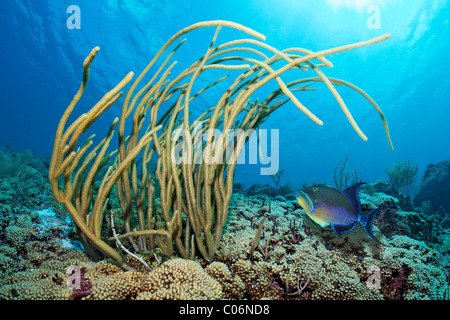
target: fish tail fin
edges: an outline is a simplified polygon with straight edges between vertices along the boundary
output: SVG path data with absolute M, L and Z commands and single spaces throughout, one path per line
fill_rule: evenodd
M 360 215 L 359 221 L 368 235 L 373 239 L 379 243 L 382 243 L 373 235 L 372 230 L 373 221 L 376 214 L 377 213 L 381 210 L 387 208 L 383 207 L 381 207 L 375 209 L 368 213 L 369 214 Z

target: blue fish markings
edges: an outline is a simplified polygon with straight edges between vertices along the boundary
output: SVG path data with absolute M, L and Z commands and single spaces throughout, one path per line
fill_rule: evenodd
M 331 186 L 322 184 L 309 187 L 298 192 L 297 196 L 297 200 L 301 206 L 312 220 L 322 227 L 331 225 L 334 232 L 338 235 L 352 231 L 356 226 L 358 222 L 362 225 L 366 233 L 373 239 L 379 243 L 382 243 L 372 234 L 372 226 L 375 214 L 388 207 L 377 208 L 366 214 L 361 214 L 361 208 L 359 196 L 359 187 L 365 183 L 361 182 L 352 185 L 342 190 L 339 190 Z

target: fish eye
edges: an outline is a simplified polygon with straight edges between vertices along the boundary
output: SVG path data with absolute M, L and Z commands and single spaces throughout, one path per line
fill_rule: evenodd
M 313 191 L 317 191 L 319 189 L 317 187 L 313 187 L 312 189 Z

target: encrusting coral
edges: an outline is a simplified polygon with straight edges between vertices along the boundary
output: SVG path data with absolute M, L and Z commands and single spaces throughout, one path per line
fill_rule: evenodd
M 95 47 L 83 63 L 83 79 L 79 90 L 64 113 L 57 128 L 49 174 L 53 197 L 65 206 L 76 224 L 83 246 L 92 258 L 97 258 L 97 251 L 127 269 L 126 261 L 114 246 L 115 237 L 103 237 L 109 227 L 103 220 L 113 188 L 115 188 L 120 209 L 112 208 L 124 221 L 119 240 L 126 239 L 135 252 L 146 252 L 151 258 L 157 249 L 167 257 L 177 256 L 191 260 L 198 254 L 208 262 L 212 262 L 219 247 L 223 229 L 227 221 L 229 203 L 231 198 L 236 160 L 248 137 L 248 132 L 254 132 L 276 110 L 290 101 L 315 123 L 322 125 L 322 121 L 301 103 L 292 92 L 310 89 L 305 87 L 316 82 L 323 82 L 334 96 L 353 128 L 363 140 L 367 140 L 334 86 L 346 86 L 364 96 L 374 107 L 381 118 L 389 144 L 393 149 L 386 120 L 376 102 L 359 88 L 345 81 L 327 77 L 321 69 L 334 66 L 324 56 L 374 44 L 389 38 L 388 34 L 369 40 L 316 52 L 299 48 L 292 48 L 281 51 L 260 41 L 265 39 L 264 35 L 237 23 L 218 20 L 196 23 L 180 31 L 168 40 L 130 87 L 124 98 L 121 116 L 114 120 L 105 138 L 93 148 L 93 137 L 89 137 L 80 146 L 79 139 L 100 116 L 123 96 L 121 91 L 132 79 L 134 75 L 131 71 L 90 110 L 66 126 L 68 119 L 86 88 L 90 66 L 100 48 Z M 205 55 L 170 80 L 168 76 L 174 69 L 176 62 L 170 61 L 185 40 L 180 41 L 171 52 L 165 53 L 180 37 L 202 27 L 216 27 L 216 31 Z M 194 86 L 201 74 L 215 69 L 244 70 L 230 84 L 215 104 L 195 119 L 190 106 L 196 98 L 206 90 L 227 78 L 221 78 L 195 93 Z M 241 39 L 215 45 L 221 27 L 235 28 L 259 40 Z M 250 102 L 251 94 L 274 79 L 279 87 L 265 98 Z M 315 75 L 284 84 L 281 77 L 288 70 L 314 71 Z M 118 123 L 118 149 L 112 151 L 108 149 Z M 157 159 L 155 177 L 149 173 L 148 167 L 154 154 Z M 156 183 L 159 187 L 160 211 L 154 209 Z M 234 130 L 232 155 L 227 154 L 230 130 Z M 155 69 L 150 79 L 144 80 L 151 68 Z M 129 134 L 124 133 L 126 122 L 131 129 Z M 61 177 L 64 182 L 62 186 L 58 185 Z M 95 185 L 98 178 L 102 183 Z M 245 57 L 246 53 L 255 57 Z

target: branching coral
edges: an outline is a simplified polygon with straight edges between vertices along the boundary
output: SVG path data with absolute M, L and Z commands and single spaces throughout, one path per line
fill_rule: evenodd
M 251 299 L 269 298 L 274 299 L 442 299 L 446 289 L 446 278 L 441 266 L 441 259 L 439 253 L 422 242 L 403 236 L 396 235 L 384 239 L 386 246 L 366 240 L 363 229 L 356 228 L 353 232 L 339 237 L 330 229 L 323 228 L 320 232 L 308 232 L 308 228 L 320 228 L 300 210 L 289 212 L 274 201 L 272 211 L 277 213 L 278 232 L 274 235 L 270 231 L 272 221 L 267 219 L 264 226 L 267 241 L 272 245 L 271 253 L 268 259 L 256 252 L 250 260 L 247 253 L 255 233 L 250 220 L 256 210 L 252 205 L 243 206 L 239 205 L 239 211 L 233 213 L 233 220 L 223 237 L 221 247 L 216 258 L 242 279 L 245 285 L 244 297 Z M 298 242 L 292 242 L 292 219 L 300 220 L 295 232 L 300 236 Z M 247 202 L 243 195 L 232 196 L 237 204 Z M 378 285 L 371 281 L 378 280 Z M 222 279 L 220 283 L 228 283 Z
M 103 222 L 109 195 L 115 185 L 125 227 L 119 238 L 128 240 L 136 252 L 148 251 L 151 257 L 157 246 L 167 256 L 173 256 L 175 249 L 180 257 L 191 259 L 198 253 L 209 262 L 213 260 L 221 239 L 222 231 L 227 219 L 237 158 L 249 136 L 247 132 L 253 132 L 276 110 L 290 100 L 315 123 L 322 125 L 322 121 L 301 103 L 293 93 L 315 82 L 324 82 L 336 99 L 354 129 L 363 140 L 367 139 L 356 123 L 334 85 L 345 85 L 360 93 L 375 107 L 383 122 L 389 143 L 392 149 L 387 123 L 378 105 L 361 89 L 345 81 L 327 77 L 320 68 L 333 66 L 324 56 L 377 43 L 389 38 L 388 34 L 370 40 L 316 52 L 299 48 L 293 48 L 281 51 L 259 41 L 266 39 L 262 34 L 236 23 L 218 20 L 196 23 L 180 31 L 168 40 L 133 83 L 125 96 L 120 117 L 114 120 L 105 138 L 88 152 L 93 143 L 93 136 L 78 147 L 80 138 L 99 117 L 122 97 L 122 90 L 135 76 L 131 71 L 89 111 L 66 126 L 69 117 L 85 90 L 89 76 L 89 67 L 100 49 L 95 47 L 83 63 L 83 80 L 81 86 L 63 115 L 57 129 L 49 175 L 54 199 L 66 206 L 77 227 L 86 250 L 94 257 L 96 250 L 124 266 L 125 261 L 113 246 L 114 238 L 102 238 Z M 170 80 L 168 76 L 174 69 L 176 62 L 169 62 L 185 40 L 180 41 L 170 53 L 165 52 L 182 36 L 202 27 L 216 27 L 216 31 L 205 55 Z M 213 69 L 244 70 L 228 87 L 216 103 L 196 118 L 192 118 L 191 102 L 206 90 L 227 78 L 223 77 L 194 94 L 194 85 L 201 74 Z M 241 39 L 214 46 L 221 27 L 232 27 L 259 39 Z M 318 75 L 285 84 L 280 76 L 288 70 L 312 70 Z M 249 102 L 252 94 L 271 80 L 275 80 L 279 87 L 259 103 Z M 154 154 L 157 159 L 156 177 L 160 187 L 161 212 L 154 210 L 155 181 L 147 169 Z M 109 145 L 118 123 L 118 149 L 108 152 Z M 131 124 L 131 132 L 126 136 L 125 123 Z M 149 80 L 144 80 L 151 68 L 155 69 Z M 133 214 L 137 217 L 137 227 L 131 224 Z M 94 186 L 97 178 L 102 179 L 98 189 Z M 58 183 L 61 176 L 64 182 L 63 189 Z M 229 141 L 230 130 L 236 133 Z M 138 156 L 143 160 L 138 167 Z M 273 56 L 269 58 L 262 50 Z M 245 57 L 246 53 L 256 57 Z M 316 58 L 321 64 L 313 63 Z M 231 154 L 226 152 L 232 147 Z
M 413 164 L 409 161 L 401 161 L 395 163 L 393 169 L 386 169 L 385 172 L 388 176 L 392 187 L 395 194 L 397 194 L 401 188 L 405 187 L 415 182 L 417 171 L 418 173 L 418 168 L 417 164 Z
M 334 171 L 334 180 L 336 187 L 342 190 L 343 189 L 351 185 L 362 181 L 362 173 L 358 173 L 358 171 L 354 170 L 355 171 L 350 171 L 346 170 L 346 166 L 349 154 L 347 154 L 345 158 L 345 159 L 340 162 L 339 162 Z

